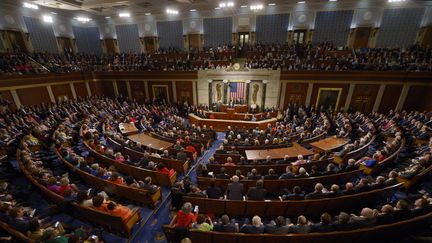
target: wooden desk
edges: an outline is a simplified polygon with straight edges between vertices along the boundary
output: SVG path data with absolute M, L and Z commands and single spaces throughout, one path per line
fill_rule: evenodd
M 193 114 L 189 114 L 189 119 L 190 123 L 201 126 L 206 125 L 207 127 L 212 126 L 214 131 L 226 131 L 228 126 L 230 126 L 233 128 L 241 128 L 245 127 L 247 129 L 252 129 L 257 127 L 260 129 L 264 129 L 266 128 L 268 123 L 269 124 L 274 125 L 277 121 L 277 119 L 275 118 L 259 121 L 254 121 L 256 122 L 250 121 L 231 120 L 219 119 L 211 119 L 201 118 Z
M 287 155 L 291 158 L 294 158 L 301 154 L 305 157 L 313 154 L 313 152 L 299 145 L 294 143 L 292 147 L 281 148 L 261 150 L 245 150 L 246 158 L 249 160 L 265 160 L 267 156 L 271 156 L 271 159 L 274 160 L 280 159 L 284 159 L 285 155 Z
M 314 149 L 315 150 L 319 152 L 328 151 L 332 151 L 337 150 L 342 147 L 348 143 L 348 139 L 344 138 L 338 138 L 334 136 L 333 137 L 329 137 L 318 141 L 316 142 L 310 143 L 310 144 Z
M 247 121 L 250 121 L 253 115 L 257 120 L 261 120 L 261 119 L 266 117 L 267 113 L 258 113 L 254 114 L 248 113 L 240 113 L 234 112 L 234 110 L 230 108 L 225 112 L 221 112 L 203 111 L 207 118 L 208 117 L 212 117 L 208 119 L 215 119 L 236 120 L 245 120 L 245 117 L 248 117 Z M 277 112 L 270 112 L 271 119 L 277 116 Z
M 130 135 L 137 134 L 139 131 L 135 125 L 134 123 L 120 123 L 119 126 L 119 128 L 122 134 L 127 136 Z
M 147 135 L 143 133 L 139 133 L 141 134 L 137 134 L 129 136 L 128 137 L 129 139 L 137 143 L 139 142 L 140 143 L 143 145 L 152 149 L 162 151 L 169 148 L 173 145 L 173 143 L 161 140 Z
M 234 108 L 235 112 L 240 113 L 246 113 L 248 111 L 248 107 L 247 105 L 243 105 L 237 104 L 238 105 L 234 105 Z M 229 105 L 223 104 L 222 106 L 221 104 L 220 111 L 222 112 L 226 112 L 228 108 L 229 110 Z

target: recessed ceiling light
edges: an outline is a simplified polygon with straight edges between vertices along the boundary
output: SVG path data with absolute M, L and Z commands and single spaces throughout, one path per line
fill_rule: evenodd
M 275 3 L 269 3 L 268 6 L 275 6 L 277 4 Z
M 109 16 L 104 17 L 107 19 L 111 19 L 111 17 Z
M 73 18 L 80 22 L 82 23 L 86 23 L 91 21 L 91 19 L 86 17 L 77 17 Z
M 178 15 L 179 11 L 178 13 L 178 10 L 168 9 L 167 8 L 166 13 L 174 15 Z
M 250 6 L 250 10 L 257 11 L 263 9 L 263 5 L 261 4 L 255 4 L 257 5 L 252 5 Z
M 337 2 L 339 0 L 328 0 L 331 2 Z
M 245 5 L 242 5 L 239 7 L 243 8 L 247 8 L 249 6 Z
M 43 21 L 47 23 L 53 23 L 53 19 L 52 16 L 46 15 L 43 16 Z
M 29 3 L 25 3 L 22 5 L 26 8 L 28 8 L 37 10 L 39 8 L 38 5 L 33 4 Z
M 198 11 L 195 9 L 191 9 L 188 11 L 193 12 Z
M 301 4 L 305 4 L 307 2 L 305 1 L 300 1 L 297 3 Z
M 119 13 L 119 17 L 130 17 L 130 13 L 128 12 L 121 12 L 123 13 Z
M 152 14 L 150 13 L 145 13 L 146 16 L 150 16 Z

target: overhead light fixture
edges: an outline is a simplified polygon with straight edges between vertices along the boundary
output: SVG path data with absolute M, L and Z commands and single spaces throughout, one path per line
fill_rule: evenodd
M 128 12 L 121 12 L 120 14 L 119 12 L 119 17 L 125 18 L 130 17 L 130 13 Z
M 23 5 L 23 7 L 36 10 L 39 9 L 38 5 L 33 4 L 29 3 L 26 3 L 26 1 Z
M 389 3 L 396 3 L 400 2 L 404 2 L 407 0 L 388 0 Z
M 215 10 L 217 10 L 222 9 L 220 7 L 216 7 Z
M 150 13 L 145 13 L 146 16 L 150 16 L 152 14 Z
M 91 19 L 86 17 L 75 17 L 74 19 L 82 23 L 87 23 L 91 21 Z
M 250 6 L 250 10 L 256 11 L 261 10 L 263 9 L 263 5 L 261 4 L 255 4 L 257 5 L 252 5 Z
M 198 10 L 194 9 L 191 9 L 188 11 L 192 12 L 196 12 Z
M 168 9 L 167 8 L 166 13 L 174 15 L 178 15 L 179 14 L 178 10 Z
M 249 6 L 245 5 L 242 5 L 239 7 L 243 8 L 247 8 Z
M 219 3 L 219 7 L 222 8 L 230 8 L 234 7 L 234 2 L 230 1 L 228 2 L 223 2 Z
M 305 1 L 298 1 L 299 4 L 305 4 L 307 2 Z
M 339 0 L 328 0 L 331 2 L 337 2 Z
M 275 3 L 269 3 L 268 6 L 275 6 L 277 4 Z
M 43 21 L 47 23 L 53 23 L 53 19 L 52 16 L 47 15 L 43 15 Z

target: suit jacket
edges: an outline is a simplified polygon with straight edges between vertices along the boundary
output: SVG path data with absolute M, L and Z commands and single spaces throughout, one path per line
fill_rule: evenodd
M 230 177 L 228 174 L 224 173 L 217 173 L 219 174 L 215 174 L 215 178 L 220 179 L 229 179 Z
M 275 225 L 271 225 L 269 224 L 264 227 L 264 229 L 265 233 L 274 234 L 288 234 L 289 232 L 289 227 L 287 226 L 283 226 L 279 227 Z
M 278 178 L 281 179 L 285 179 L 294 178 L 295 176 L 295 174 L 291 172 L 289 173 L 284 173 Z
M 215 224 L 213 230 L 213 231 L 222 232 L 234 233 L 237 232 L 237 228 L 234 224 L 230 223 L 226 225 L 220 224 Z
M 250 225 L 244 225 L 240 230 L 241 233 L 252 234 L 260 234 L 264 233 L 264 226 L 257 227 Z
M 324 198 L 325 195 L 321 192 L 319 191 L 315 191 L 313 192 L 312 192 L 306 195 L 305 199 L 319 199 Z
M 248 200 L 255 200 L 262 201 L 264 200 L 267 193 L 266 189 L 262 188 L 252 187 L 253 188 L 249 188 L 247 195 L 248 196 Z
M 220 188 L 215 186 L 216 187 L 209 187 L 206 189 L 206 193 L 209 199 L 210 198 L 214 199 L 218 199 L 222 196 L 222 192 Z
M 283 198 L 286 200 L 304 200 L 305 198 L 304 194 L 298 194 L 292 193 L 287 195 Z
M 230 183 L 227 188 L 227 199 L 234 200 L 242 200 L 243 198 L 243 193 L 244 187 L 242 183 L 236 182 L 232 182 L 234 183 Z
M 329 232 L 333 231 L 333 226 L 332 224 L 324 225 L 320 222 L 320 223 L 313 224 L 311 228 L 311 231 L 314 232 L 321 232 L 319 233 Z
M 279 178 L 279 176 L 274 174 L 272 175 L 266 175 L 264 176 L 264 180 L 275 180 Z

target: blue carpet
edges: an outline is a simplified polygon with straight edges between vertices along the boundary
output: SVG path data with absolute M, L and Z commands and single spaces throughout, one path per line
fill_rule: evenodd
M 139 243 L 149 243 L 153 242 L 158 243 L 165 243 L 167 242 L 163 233 L 162 225 L 167 224 L 171 221 L 170 200 L 170 195 L 169 189 L 165 188 L 164 187 L 163 192 L 164 197 L 162 203 L 154 210 L 154 214 L 149 217 L 139 228 L 133 235 L 128 242 Z M 202 163 L 206 164 L 209 158 L 214 155 L 215 152 L 222 143 L 225 137 L 225 133 L 218 133 L 218 139 L 214 141 L 211 147 L 205 151 L 203 155 L 199 157 L 196 163 L 192 167 L 187 174 L 190 178 L 193 183 L 196 183 L 197 179 L 196 176 L 196 168 L 198 164 Z M 181 179 L 184 175 L 178 178 Z

